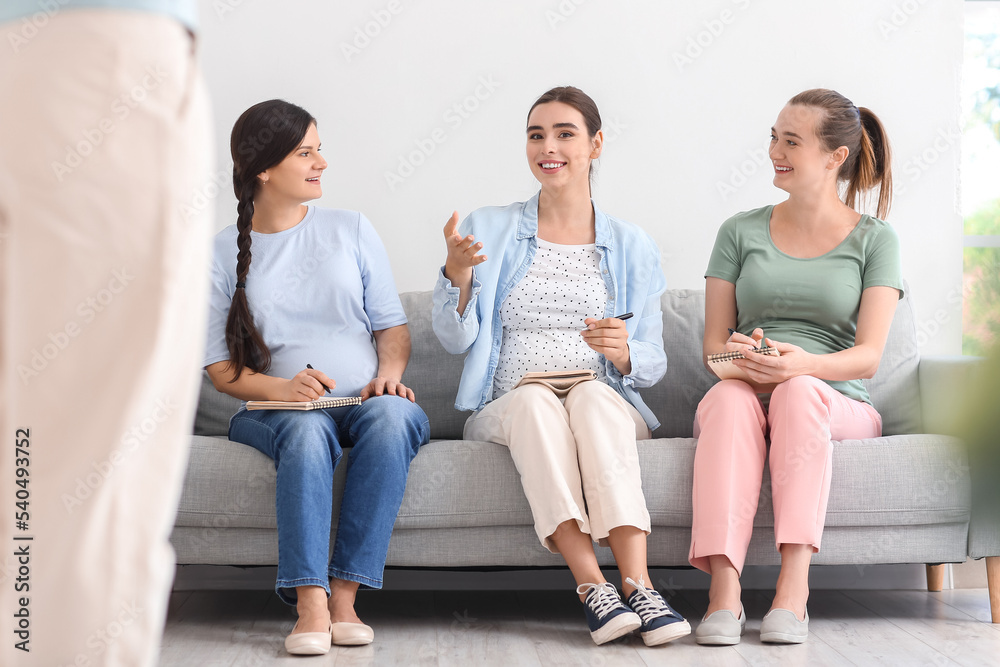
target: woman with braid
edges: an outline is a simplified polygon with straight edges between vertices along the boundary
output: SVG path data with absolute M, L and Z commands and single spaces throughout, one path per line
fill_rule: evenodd
M 354 602 L 358 587 L 380 588 L 391 531 L 400 506 L 411 460 L 429 437 L 428 418 L 415 403 L 413 391 L 399 382 L 410 355 L 410 336 L 384 248 L 370 222 L 360 213 L 304 205 L 322 194 L 320 180 L 327 163 L 321 155 L 316 122 L 304 109 L 278 99 L 251 106 L 236 122 L 231 137 L 234 188 L 239 201 L 237 223 L 221 231 L 215 239 L 210 315 L 205 365 L 216 389 L 244 400 L 310 401 L 330 392 L 336 396 L 361 395 L 361 405 L 303 412 L 240 409 L 230 420 L 229 438 L 257 449 L 275 461 L 278 550 L 277 595 L 297 607 L 298 621 L 284 644 L 291 654 L 324 654 L 334 645 L 370 644 L 374 632 L 355 615 Z M 329 551 L 333 501 L 332 477 L 346 447 L 353 447 L 332 556 Z

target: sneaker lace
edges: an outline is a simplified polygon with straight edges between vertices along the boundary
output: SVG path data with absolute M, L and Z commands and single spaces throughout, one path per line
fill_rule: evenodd
M 600 584 L 587 583 L 579 585 L 576 590 L 577 594 L 582 594 L 587 593 L 586 602 L 594 612 L 598 618 L 602 618 L 613 609 L 623 604 L 616 588 L 609 582 L 604 582 Z
M 672 611 L 657 591 L 649 589 L 645 586 L 642 576 L 637 583 L 628 576 L 626 582 L 635 588 L 639 595 L 631 606 L 633 610 L 645 621 L 654 618 L 666 615 L 674 615 Z

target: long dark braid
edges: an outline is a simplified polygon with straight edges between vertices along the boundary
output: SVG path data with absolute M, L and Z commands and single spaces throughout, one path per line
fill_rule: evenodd
M 246 284 L 251 262 L 252 226 L 254 211 L 254 198 L 260 186 L 259 174 L 279 164 L 300 144 L 310 125 L 316 120 L 302 108 L 281 100 L 270 100 L 255 105 L 243 113 L 234 126 L 231 137 L 231 151 L 234 163 L 233 170 L 234 191 L 238 199 L 236 289 L 233 296 L 228 316 L 225 335 L 230 357 L 230 368 L 235 374 L 230 382 L 235 382 L 246 368 L 257 373 L 267 372 L 271 364 L 271 353 L 256 326 L 246 296 Z

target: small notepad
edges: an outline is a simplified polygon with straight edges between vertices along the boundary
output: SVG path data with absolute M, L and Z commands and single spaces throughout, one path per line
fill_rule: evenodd
M 744 371 L 732 363 L 733 359 L 745 358 L 742 351 L 737 350 L 708 355 L 708 361 L 709 367 L 720 379 L 749 379 Z M 754 353 L 770 356 L 780 356 L 779 351 L 773 347 L 758 348 L 753 350 Z
M 514 389 L 529 384 L 541 384 L 547 387 L 560 397 L 565 397 L 573 387 L 581 382 L 597 380 L 597 373 L 592 370 L 574 370 L 570 371 L 528 372 L 520 379 Z
M 362 404 L 362 400 L 360 396 L 354 396 L 352 397 L 322 398 L 312 401 L 295 402 L 285 401 L 247 401 L 246 406 L 247 410 L 309 410 L 335 408 Z

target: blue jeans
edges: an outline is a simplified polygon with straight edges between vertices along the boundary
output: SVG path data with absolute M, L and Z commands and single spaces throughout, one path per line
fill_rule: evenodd
M 295 605 L 297 598 L 295 586 L 322 586 L 329 596 L 329 578 L 358 582 L 364 587 L 380 588 L 391 532 L 402 501 L 410 463 L 421 446 L 429 441 L 429 422 L 421 407 L 399 396 L 378 396 L 348 408 L 308 411 L 240 411 L 230 420 L 229 439 L 252 446 L 273 459 L 277 470 L 276 499 L 279 556 L 276 592 L 285 603 Z M 333 500 L 333 474 L 346 446 L 352 446 L 332 559 L 329 550 Z

